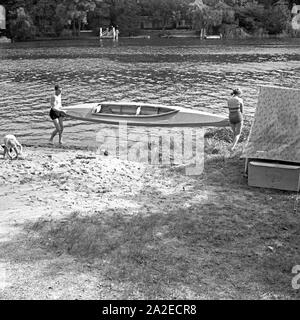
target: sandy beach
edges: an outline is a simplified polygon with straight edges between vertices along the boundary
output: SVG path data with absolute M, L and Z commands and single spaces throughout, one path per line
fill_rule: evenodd
M 300 262 L 299 247 L 299 207 L 296 193 L 249 187 L 243 173 L 244 160 L 240 159 L 242 142 L 234 154 L 227 152 L 229 144 L 219 139 L 217 132 L 206 137 L 205 146 L 206 151 L 204 173 L 200 176 L 187 176 L 181 167 L 165 167 L 121 160 L 109 156 L 97 155 L 90 151 L 53 147 L 25 146 L 24 158 L 11 161 L 0 156 L 0 299 L 6 299 L 299 299 L 299 291 L 292 289 L 292 267 Z

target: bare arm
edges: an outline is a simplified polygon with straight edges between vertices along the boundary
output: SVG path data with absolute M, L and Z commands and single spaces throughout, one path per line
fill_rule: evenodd
M 243 102 L 241 102 L 240 106 L 240 110 L 242 114 L 243 112 L 244 106 Z

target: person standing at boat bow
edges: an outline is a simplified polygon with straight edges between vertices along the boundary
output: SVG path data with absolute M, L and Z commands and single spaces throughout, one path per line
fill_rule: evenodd
M 234 135 L 233 142 L 231 149 L 232 152 L 235 148 L 240 136 L 243 124 L 243 111 L 244 105 L 243 100 L 240 96 L 242 95 L 242 91 L 238 88 L 237 88 L 232 91 L 231 96 L 233 96 L 229 98 L 227 102 L 227 106 L 229 110 L 229 119 L 230 125 Z
M 67 114 L 62 110 L 61 97 L 61 92 L 62 90 L 59 85 L 55 85 L 54 89 L 54 93 L 51 96 L 50 101 L 51 107 L 49 115 L 54 124 L 55 128 L 55 129 L 52 133 L 49 142 L 53 144 L 53 140 L 57 133 L 59 134 L 59 144 L 62 145 L 62 135 L 64 127 L 63 122 L 63 117 Z

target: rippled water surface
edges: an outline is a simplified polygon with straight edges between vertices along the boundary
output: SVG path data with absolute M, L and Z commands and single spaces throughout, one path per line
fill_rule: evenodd
M 278 40 L 259 40 L 231 41 L 187 39 L 121 39 L 117 42 L 93 40 L 76 41 L 35 42 L 0 44 L 0 82 L 1 86 L 0 107 L 0 137 L 9 132 L 14 133 L 25 143 L 46 143 L 54 126 L 49 117 L 49 99 L 55 83 L 59 83 L 63 88 L 62 100 L 64 105 L 82 102 L 96 102 L 106 100 L 115 100 L 138 101 L 182 106 L 226 115 L 224 106 L 232 88 L 237 86 L 243 89 L 246 115 L 253 116 L 256 105 L 259 86 L 268 84 L 297 88 L 300 84 L 300 39 Z M 71 146 L 91 146 L 95 144 L 96 133 L 107 128 L 103 125 L 71 120 L 65 120 L 65 143 Z

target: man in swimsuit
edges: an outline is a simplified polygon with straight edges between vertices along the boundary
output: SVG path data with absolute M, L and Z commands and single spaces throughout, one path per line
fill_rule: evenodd
M 52 133 L 49 141 L 52 143 L 54 138 L 57 133 L 59 134 L 59 144 L 62 145 L 62 133 L 64 128 L 63 121 L 63 117 L 66 115 L 64 111 L 62 111 L 61 96 L 61 91 L 62 91 L 59 85 L 55 85 L 54 89 L 55 89 L 54 93 L 51 97 L 50 101 L 51 107 L 49 115 L 53 122 L 55 127 L 55 129 Z
M 240 97 L 242 93 L 240 89 L 238 88 L 233 90 L 231 94 L 233 96 L 232 97 L 228 99 L 227 103 L 228 105 L 227 106 L 229 110 L 229 120 L 234 136 L 233 143 L 230 151 L 234 150 L 239 139 L 241 132 L 243 124 L 243 108 L 244 106 L 243 101 Z

